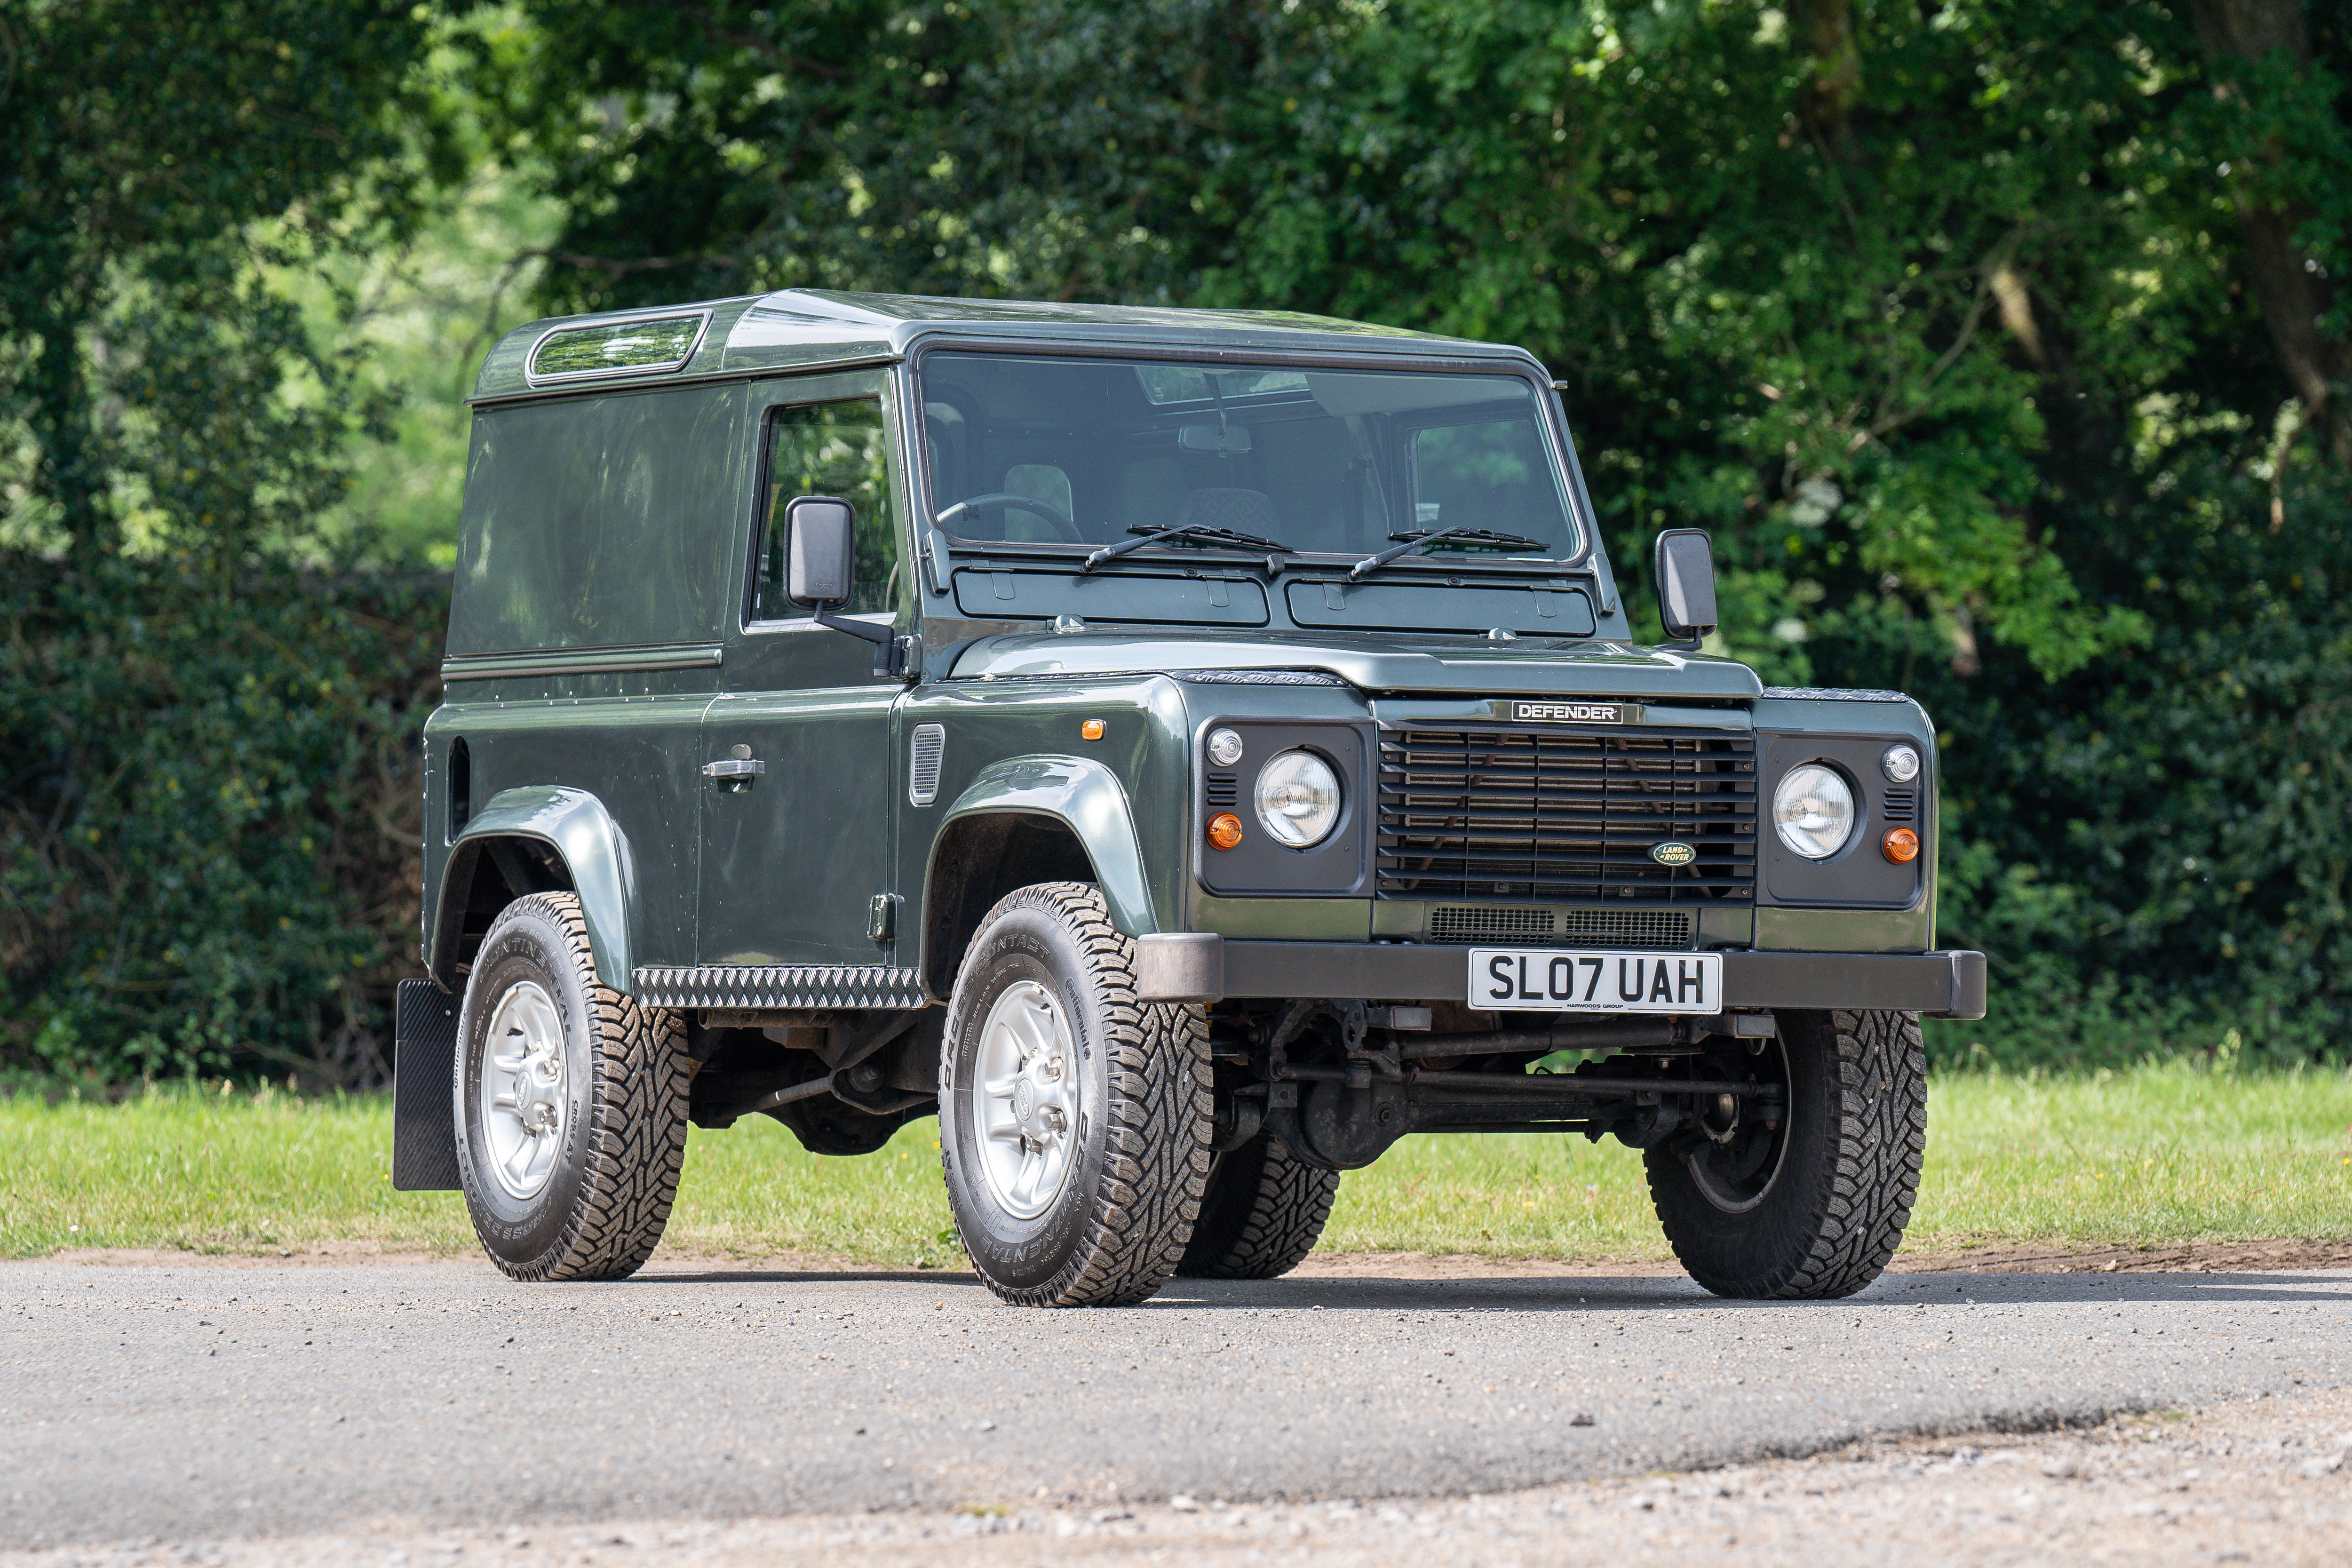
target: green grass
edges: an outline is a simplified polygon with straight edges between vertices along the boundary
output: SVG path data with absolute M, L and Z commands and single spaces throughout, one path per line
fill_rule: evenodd
M 2176 1062 L 2118 1073 L 2049 1078 L 1974 1074 L 1942 1075 L 1931 1081 L 1929 1154 L 1906 1246 L 1913 1250 L 1948 1251 L 1986 1245 L 2151 1246 L 2191 1241 L 2352 1239 L 2352 1078 L 2341 1073 L 2214 1074 Z M 1646 1194 L 1639 1154 L 1610 1141 L 1593 1145 L 1578 1137 L 1462 1137 L 1409 1139 L 1370 1171 L 1347 1177 L 1324 1245 L 1343 1249 L 1392 1248 L 1570 1258 L 1667 1258 Z
M 1933 1082 L 1929 1160 L 1909 1246 L 1927 1251 L 2016 1243 L 2124 1246 L 2269 1238 L 2352 1239 L 2352 1077 L 2338 1073 L 2216 1074 L 2177 1064 L 2084 1077 L 1943 1076 Z M 0 1101 L 0 1256 L 34 1256 L 73 1246 L 250 1252 L 355 1240 L 393 1248 L 467 1252 L 474 1243 L 456 1194 L 394 1193 L 387 1179 L 390 1110 L 380 1097 L 303 1101 L 272 1090 L 228 1095 L 159 1089 L 114 1106 L 22 1097 Z M 1326 1247 L 1621 1259 L 1664 1257 L 1634 1153 L 1612 1143 L 1549 1136 L 1415 1138 L 1343 1184 Z M 915 1123 L 877 1156 L 836 1160 L 807 1154 L 782 1126 L 758 1117 L 725 1133 L 695 1132 L 669 1243 L 693 1252 L 827 1254 L 903 1266 L 923 1257 L 949 1259 L 933 1124 Z

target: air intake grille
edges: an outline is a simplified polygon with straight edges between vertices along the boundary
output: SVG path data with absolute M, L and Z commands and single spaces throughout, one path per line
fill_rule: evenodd
M 1680 949 L 1690 945 L 1695 917 L 1688 911 L 1654 909 L 1551 910 L 1499 905 L 1437 906 L 1431 910 L 1428 935 L 1433 942 L 1461 943 L 1505 942 L 1536 945 L 1593 943 L 1629 948 Z
M 944 727 L 935 722 L 916 726 L 911 738 L 908 795 L 911 805 L 927 807 L 936 800 L 941 773 L 944 742 Z
M 1205 799 L 1212 810 L 1234 808 L 1238 805 L 1238 774 L 1231 773 L 1213 772 L 1206 775 Z
M 1431 910 L 1429 934 L 1433 941 L 1464 942 L 1512 938 L 1549 939 L 1554 928 L 1553 910 L 1504 907 L 1438 907 Z
M 1692 942 L 1694 916 L 1685 910 L 1582 910 L 1562 911 L 1558 934 L 1562 939 L 1602 942 L 1625 947 L 1670 949 L 1686 947 Z
M 1890 788 L 1885 792 L 1882 801 L 1882 815 L 1888 823 L 1911 824 L 1916 818 L 1916 792 L 1912 790 Z
M 1383 896 L 1455 900 L 1601 900 L 1685 905 L 1753 900 L 1757 805 L 1754 739 L 1748 734 L 1630 728 L 1606 731 L 1395 729 L 1381 732 L 1378 890 Z M 1652 847 L 1669 841 L 1689 845 L 1696 853 L 1687 864 L 1669 867 L 1652 858 Z

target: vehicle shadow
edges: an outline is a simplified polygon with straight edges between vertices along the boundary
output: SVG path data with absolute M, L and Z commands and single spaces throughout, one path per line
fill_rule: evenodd
M 1503 1278 L 1325 1277 L 1251 1281 L 1176 1279 L 1137 1310 L 1181 1310 L 1455 1312 L 1740 1311 L 1785 1312 L 1862 1311 L 1942 1305 L 2197 1303 L 2213 1305 L 2352 1304 L 2352 1270 L 2086 1274 L 2082 1272 L 1888 1274 L 1855 1296 L 1828 1301 L 1762 1301 L 1717 1298 L 1686 1279 L 1650 1276 L 1553 1276 Z M 793 1268 L 673 1268 L 642 1273 L 627 1283 L 637 1289 L 791 1284 L 893 1286 L 986 1297 L 978 1279 L 968 1270 Z
M 729 1265 L 704 1268 L 686 1263 L 647 1268 L 616 1284 L 637 1287 L 800 1284 L 890 1284 L 958 1289 L 981 1289 L 978 1277 L 968 1268 L 932 1268 L 845 1266 L 837 1268 L 806 1265 L 770 1268 Z

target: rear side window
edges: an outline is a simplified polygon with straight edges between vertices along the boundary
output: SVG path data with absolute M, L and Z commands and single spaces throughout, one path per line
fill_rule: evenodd
M 720 385 L 558 399 L 480 410 L 474 426 L 447 652 L 452 655 L 658 645 L 710 638 L 721 633 L 740 558 L 744 388 Z
M 781 406 L 771 411 L 765 428 L 765 486 L 761 513 L 761 537 L 751 611 L 753 620 L 801 619 L 809 612 L 791 604 L 785 594 L 784 506 L 796 496 L 819 495 L 845 499 L 855 507 L 857 530 L 856 575 L 847 613 L 888 613 L 898 604 L 901 555 L 895 504 L 894 469 L 882 405 L 876 397 Z

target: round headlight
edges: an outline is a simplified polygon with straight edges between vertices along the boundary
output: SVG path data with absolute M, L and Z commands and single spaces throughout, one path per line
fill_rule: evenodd
M 1898 743 L 1888 748 L 1882 756 L 1881 764 L 1885 776 L 1892 782 L 1898 784 L 1909 783 L 1917 776 L 1921 769 L 1921 759 L 1916 750 L 1910 745 Z
M 1320 757 L 1303 749 L 1282 752 L 1268 761 L 1259 773 L 1254 793 L 1257 817 L 1276 841 L 1289 847 L 1307 848 L 1323 841 L 1336 826 L 1341 808 L 1340 786 L 1332 767 Z
M 1228 728 L 1220 728 L 1211 731 L 1207 739 L 1206 751 L 1211 763 L 1221 767 L 1230 767 L 1240 760 L 1244 751 L 1244 742 L 1237 732 Z
M 1818 763 L 1809 763 L 1789 770 L 1775 790 L 1773 814 L 1780 837 L 1792 851 L 1811 860 L 1832 856 L 1845 845 L 1853 828 L 1855 815 L 1853 793 L 1844 779 L 1832 769 Z

